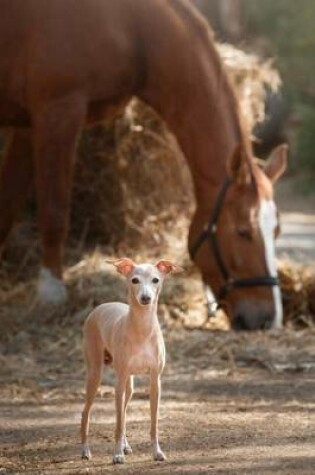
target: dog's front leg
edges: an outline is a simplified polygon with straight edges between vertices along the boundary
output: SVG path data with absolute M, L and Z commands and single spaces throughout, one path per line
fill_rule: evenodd
M 161 449 L 159 445 L 158 438 L 158 421 L 159 405 L 161 385 L 160 380 L 160 374 L 153 372 L 151 375 L 150 400 L 151 418 L 151 439 L 153 452 L 153 456 L 154 460 L 159 461 L 164 461 L 166 458 Z
M 119 375 L 116 387 L 115 395 L 116 407 L 116 423 L 115 442 L 115 446 L 113 458 L 113 463 L 116 464 L 120 463 L 124 463 L 124 457 L 125 427 L 125 407 L 126 389 L 127 375 Z

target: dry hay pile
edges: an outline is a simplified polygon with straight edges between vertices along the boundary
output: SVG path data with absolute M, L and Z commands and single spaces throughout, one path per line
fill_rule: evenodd
M 136 100 L 132 100 L 123 113 L 108 123 L 85 132 L 81 142 L 74 189 L 71 228 L 72 237 L 99 243 L 119 244 L 123 247 L 135 245 L 139 240 L 147 246 L 163 243 L 163 232 L 169 223 L 173 222 L 177 208 L 186 209 L 191 204 L 192 196 L 189 184 L 190 174 L 175 140 L 159 117 L 148 107 Z
M 283 300 L 284 312 L 284 322 L 285 324 L 289 323 L 295 326 L 308 326 L 313 327 L 315 323 L 315 278 L 314 271 L 310 268 L 306 266 L 296 265 L 289 261 L 284 261 L 279 264 L 278 268 Z
M 236 88 L 241 110 L 245 117 L 249 132 L 250 134 L 256 124 L 264 121 L 265 117 L 265 108 L 266 86 L 273 92 L 277 91 L 282 83 L 279 75 L 272 65 L 272 61 L 262 61 L 257 55 L 247 53 L 228 44 L 218 44 L 217 46 L 220 56 L 231 79 Z

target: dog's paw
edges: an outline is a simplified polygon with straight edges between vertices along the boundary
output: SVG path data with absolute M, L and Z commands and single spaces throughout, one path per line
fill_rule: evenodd
M 161 462 L 166 460 L 166 458 L 165 454 L 161 451 L 157 451 L 154 455 L 154 460 L 157 461 Z
M 132 449 L 128 442 L 126 440 L 126 444 L 125 442 L 123 449 L 125 455 L 129 455 L 132 454 Z
M 113 457 L 113 464 L 123 464 L 125 460 L 123 454 L 115 454 Z
M 89 447 L 83 447 L 81 453 L 81 459 L 86 460 L 90 460 L 92 457 L 91 451 L 90 451 Z

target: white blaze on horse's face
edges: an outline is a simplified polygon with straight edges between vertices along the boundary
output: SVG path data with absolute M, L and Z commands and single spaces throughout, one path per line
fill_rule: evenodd
M 277 277 L 276 257 L 275 246 L 275 232 L 278 222 L 276 206 L 273 200 L 262 199 L 259 210 L 258 218 L 260 230 L 264 241 L 266 262 L 268 271 L 271 276 Z M 272 289 L 274 301 L 275 314 L 273 322 L 273 328 L 281 328 L 283 320 L 283 312 L 281 294 L 279 286 L 273 286 Z

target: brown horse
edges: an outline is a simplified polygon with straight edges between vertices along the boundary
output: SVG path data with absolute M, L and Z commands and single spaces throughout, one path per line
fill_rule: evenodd
M 66 296 L 62 278 L 63 247 L 67 231 L 75 151 L 83 124 L 103 119 L 126 105 L 132 96 L 137 96 L 152 106 L 165 120 L 177 138 L 189 165 L 193 179 L 196 198 L 196 212 L 190 229 L 189 244 L 194 260 L 200 268 L 205 284 L 209 284 L 218 298 L 224 299 L 232 322 L 238 327 L 255 328 L 281 324 L 281 302 L 276 280 L 274 235 L 277 224 L 272 185 L 285 169 L 285 149 L 276 150 L 264 172 L 254 164 L 251 148 L 242 126 L 235 95 L 223 70 L 209 29 L 194 7 L 184 0 L 0 0 L 0 126 L 13 126 L 15 130 L 8 147 L 0 178 L 0 252 L 19 212 L 24 204 L 31 180 L 35 177 L 43 262 L 39 283 L 39 294 L 43 301 L 61 302 Z M 212 214 L 208 232 L 203 231 Z M 26 151 L 32 149 L 33 161 Z

